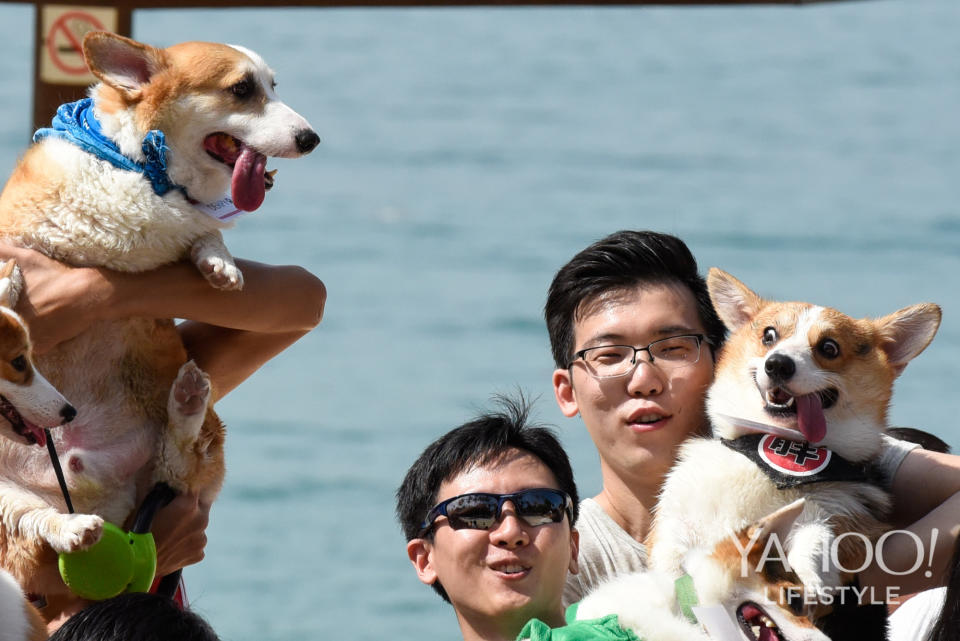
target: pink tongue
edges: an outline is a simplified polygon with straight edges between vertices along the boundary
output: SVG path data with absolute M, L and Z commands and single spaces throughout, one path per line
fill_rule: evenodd
M 36 440 L 38 445 L 42 447 L 46 446 L 46 434 L 44 430 L 38 426 L 24 419 L 24 423 Z
M 814 393 L 795 397 L 798 417 L 798 427 L 809 443 L 817 443 L 823 440 L 826 435 L 826 424 L 821 401 L 819 396 Z
M 232 198 L 236 207 L 244 211 L 255 211 L 262 203 L 265 196 L 265 188 L 264 175 L 267 159 L 264 155 L 259 153 L 248 147 L 244 147 L 235 163 L 231 183 Z

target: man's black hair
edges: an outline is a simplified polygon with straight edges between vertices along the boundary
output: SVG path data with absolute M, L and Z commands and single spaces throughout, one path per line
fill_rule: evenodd
M 184 610 L 168 597 L 147 593 L 128 593 L 92 604 L 72 616 L 50 637 L 51 641 L 219 641 L 218 636 L 204 619 L 190 610 Z
M 544 426 L 528 424 L 530 406 L 522 396 L 517 400 L 501 396 L 496 399 L 502 411 L 485 413 L 447 433 L 429 445 L 410 468 L 396 493 L 396 513 L 407 541 L 422 537 L 432 538 L 432 529 L 425 534 L 420 527 L 428 512 L 437 502 L 438 491 L 442 483 L 449 481 L 471 468 L 494 463 L 511 449 L 521 450 L 539 459 L 555 476 L 559 489 L 570 496 L 573 503 L 570 527 L 576 522 L 579 509 L 579 499 L 569 458 L 552 430 Z M 438 580 L 432 586 L 444 600 L 450 600 Z
M 574 325 L 585 306 L 608 292 L 632 288 L 638 285 L 653 284 L 681 285 L 690 290 L 696 302 L 697 312 L 714 354 L 724 341 L 727 331 L 713 308 L 705 281 L 698 271 L 697 262 L 683 241 L 672 235 L 650 231 L 625 231 L 616 232 L 596 242 L 577 254 L 557 272 L 550 286 L 544 311 L 554 360 L 558 368 L 567 368 L 573 358 L 574 344 Z

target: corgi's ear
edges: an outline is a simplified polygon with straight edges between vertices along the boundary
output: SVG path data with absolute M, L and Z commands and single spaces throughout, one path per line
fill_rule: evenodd
M 732 275 L 713 266 L 708 272 L 707 283 L 711 300 L 716 311 L 726 327 L 732 332 L 753 318 L 764 305 L 765 301 Z
M 746 528 L 746 532 L 750 540 L 755 542 L 763 548 L 770 536 L 776 536 L 782 544 L 786 544 L 787 538 L 797 519 L 802 513 L 805 506 L 805 499 L 801 498 L 789 504 L 762 518 Z
M 926 303 L 911 306 L 897 311 L 876 321 L 876 325 L 880 333 L 880 347 L 885 353 L 897 376 L 901 373 L 909 362 L 926 348 L 935 336 L 941 321 L 941 308 L 934 304 Z
M 11 259 L 0 265 L 0 305 L 12 309 L 16 304 L 19 297 L 21 286 L 21 278 L 15 260 Z
M 127 100 L 135 100 L 139 98 L 142 86 L 149 82 L 151 77 L 166 66 L 165 55 L 163 51 L 124 37 L 108 32 L 97 31 L 88 33 L 83 39 L 83 51 L 85 60 L 91 72 L 102 81 L 122 94 Z

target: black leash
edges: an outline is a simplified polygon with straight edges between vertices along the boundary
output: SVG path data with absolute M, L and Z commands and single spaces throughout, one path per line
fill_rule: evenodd
M 75 512 L 72 503 L 67 487 L 64 475 L 62 469 L 49 428 L 44 428 L 44 432 L 46 437 L 46 442 L 49 454 L 63 495 L 68 509 L 68 513 L 72 514 Z

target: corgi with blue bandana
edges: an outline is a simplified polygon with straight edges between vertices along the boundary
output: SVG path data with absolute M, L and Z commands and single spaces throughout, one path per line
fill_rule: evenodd
M 75 266 L 98 266 L 126 272 L 139 272 L 190 259 L 214 289 L 239 290 L 244 280 L 220 235 L 239 215 L 259 209 L 275 178 L 267 168 L 268 157 L 298 158 L 312 151 L 320 139 L 306 120 L 277 97 L 273 71 L 257 53 L 243 47 L 197 41 L 161 49 L 107 32 L 91 32 L 83 40 L 85 62 L 98 81 L 83 100 L 61 106 L 50 127 L 40 129 L 0 195 L 0 239 Z M 172 319 L 133 318 L 97 322 L 80 335 L 39 356 L 38 367 L 78 410 L 72 425 L 53 434 L 76 512 L 61 537 L 45 537 L 38 527 L 46 514 L 67 511 L 46 451 L 35 440 L 0 438 L 0 468 L 8 478 L 17 477 L 17 488 L 0 483 L 0 493 L 28 496 L 33 510 L 15 519 L 0 513 L 0 564 L 29 592 L 46 596 L 68 593 L 57 569 L 57 554 L 84 549 L 100 540 L 104 520 L 122 526 L 155 482 L 164 481 L 178 491 L 198 494 L 202 503 L 211 503 L 222 486 L 224 427 L 210 405 L 210 378 L 189 359 Z

